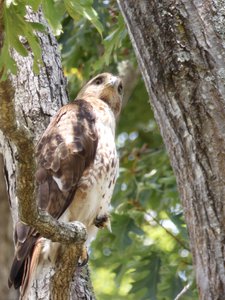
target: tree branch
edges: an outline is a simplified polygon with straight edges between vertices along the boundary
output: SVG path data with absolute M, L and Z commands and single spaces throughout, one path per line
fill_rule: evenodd
M 76 246 L 72 245 L 70 245 L 67 247 L 63 247 L 62 251 L 60 251 L 61 257 L 59 266 L 56 266 L 56 272 L 52 277 L 50 289 L 51 289 L 51 294 L 53 297 L 52 299 L 54 300 L 69 299 L 70 294 L 70 290 L 71 280 L 76 269 L 76 264 L 70 262 L 78 262 L 79 258 L 81 255 L 82 250 L 83 246 L 82 244 L 77 244 Z
M 189 247 L 184 243 L 176 236 L 169 230 L 156 218 L 149 212 L 146 211 L 145 213 L 154 221 L 163 229 L 164 229 L 166 233 L 172 237 L 179 245 L 185 249 L 188 249 L 186 250 L 190 251 Z
M 174 300 L 178 300 L 181 299 L 182 296 L 190 289 L 191 285 L 190 281 L 181 291 L 176 297 Z

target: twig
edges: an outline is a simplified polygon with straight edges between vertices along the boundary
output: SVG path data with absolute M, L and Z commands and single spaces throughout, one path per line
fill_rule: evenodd
M 150 216 L 157 224 L 165 230 L 167 234 L 168 234 L 180 244 L 183 248 L 187 249 L 187 246 L 179 239 L 173 234 L 164 226 L 162 225 L 158 219 L 153 216 L 148 212 L 145 213 Z
M 182 296 L 188 291 L 191 286 L 191 282 L 189 282 L 181 291 L 176 297 L 174 300 L 179 300 L 181 297 Z

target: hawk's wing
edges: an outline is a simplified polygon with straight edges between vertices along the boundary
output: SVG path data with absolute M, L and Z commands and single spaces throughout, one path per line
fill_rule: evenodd
M 47 210 L 54 218 L 59 218 L 68 206 L 73 197 L 74 192 L 85 169 L 93 163 L 97 147 L 97 133 L 95 127 L 95 116 L 91 105 L 87 102 L 83 100 L 76 100 L 74 103 L 64 106 L 54 118 L 38 144 L 37 150 L 38 164 L 38 169 L 36 175 L 37 181 L 40 185 L 39 192 L 39 203 L 40 207 Z
M 95 116 L 91 105 L 84 100 L 77 100 L 61 108 L 57 114 L 52 120 L 39 142 L 37 148 L 37 167 L 36 178 L 38 186 L 38 202 L 40 207 L 48 211 L 54 218 L 59 218 L 70 204 L 73 198 L 80 179 L 84 171 L 93 163 L 95 156 L 98 142 L 97 133 L 95 126 Z M 34 229 L 21 223 L 18 223 L 15 235 L 16 251 L 9 278 L 9 287 L 13 284 L 17 289 L 21 284 L 23 279 L 30 267 L 28 261 L 30 261 L 36 241 L 41 236 Z

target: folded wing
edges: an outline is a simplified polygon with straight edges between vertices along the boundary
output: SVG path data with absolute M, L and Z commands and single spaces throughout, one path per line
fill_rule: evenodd
M 58 219 L 64 212 L 70 204 L 74 197 L 78 185 L 84 171 L 89 168 L 94 161 L 98 142 L 97 132 L 95 126 L 95 116 L 91 104 L 84 100 L 80 99 L 61 108 L 57 114 L 50 123 L 39 142 L 37 148 L 37 165 L 36 180 L 38 188 L 38 193 L 37 197 L 39 207 L 49 212 L 53 217 Z M 22 285 L 24 291 L 29 280 L 29 271 L 36 242 L 40 238 L 40 234 L 33 228 L 19 222 L 15 229 L 15 236 L 16 250 L 9 277 L 9 287 L 13 285 L 17 288 Z

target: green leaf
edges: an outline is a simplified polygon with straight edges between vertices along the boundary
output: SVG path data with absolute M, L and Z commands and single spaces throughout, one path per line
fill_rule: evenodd
M 120 250 L 121 251 L 122 251 L 132 243 L 132 241 L 129 235 L 130 232 L 134 232 L 137 234 L 143 234 L 143 231 L 138 227 L 136 225 L 132 219 L 129 216 L 125 215 L 116 215 L 114 220 L 112 224 L 113 232 L 113 234 L 115 234 L 115 242 Z
M 28 22 L 34 30 L 36 30 L 42 32 L 46 32 L 46 26 L 43 24 L 36 22 Z
M 33 69 L 35 74 L 38 74 L 39 72 L 38 62 L 39 63 L 41 63 L 41 48 L 39 43 L 37 37 L 32 34 L 28 32 L 27 35 L 27 39 L 30 46 L 34 55 Z
M 62 1 L 46 0 L 42 2 L 42 5 L 43 11 L 46 18 L 51 26 L 53 30 L 55 35 L 59 35 L 60 34 L 62 30 L 62 26 L 61 24 L 62 18 L 65 13 L 65 7 L 63 2 Z
M 27 1 L 22 1 L 18 4 L 10 3 L 10 7 L 4 6 L 3 16 L 5 33 L 4 38 L 4 45 L 1 51 L 1 61 L 0 65 L 4 72 L 4 77 L 7 73 L 7 70 L 15 74 L 17 68 L 15 62 L 10 55 L 10 49 L 13 48 L 22 56 L 28 56 L 28 50 L 24 43 L 28 43 L 32 50 L 34 57 L 34 69 L 37 73 L 38 65 L 41 61 L 41 49 L 37 38 L 34 32 L 36 30 L 42 31 L 45 29 L 44 25 L 36 22 L 32 22 L 26 21 L 25 17 L 26 11 L 26 5 L 29 4 Z
M 28 1 L 27 5 L 30 5 L 34 11 L 35 13 L 37 11 L 40 5 L 41 4 L 42 0 L 28 0 L 27 3 Z M 44 3 L 46 0 L 43 1 Z
M 105 51 L 103 56 L 102 56 L 100 60 L 99 60 L 94 64 L 94 68 L 97 70 L 102 68 L 104 64 L 107 66 L 108 66 L 111 60 L 111 58 L 115 49 L 119 48 L 123 39 L 126 35 L 126 31 L 124 22 L 121 15 L 120 15 L 118 19 L 118 24 L 114 30 L 105 38 L 103 42 Z
M 160 276 L 160 272 L 161 260 L 158 254 L 153 253 L 150 257 L 145 257 L 144 259 L 139 262 L 139 264 L 134 272 L 134 282 L 132 288 L 130 292 L 134 294 L 142 290 L 144 290 L 144 296 L 140 299 L 145 300 L 157 300 L 157 287 L 159 282 Z
M 11 4 L 17 5 L 16 4 L 16 0 L 6 0 L 5 3 L 6 7 L 9 8 Z
M 163 278 L 159 284 L 158 288 L 160 292 L 161 297 L 166 300 L 175 299 L 175 298 L 182 289 L 182 286 L 183 284 L 181 280 L 177 275 L 177 272 L 176 267 L 172 266 L 165 266 L 165 265 L 161 267 L 160 274 L 161 278 Z
M 40 73 L 38 72 L 40 72 L 38 63 L 35 59 L 33 63 L 33 71 L 36 75 Z
M 101 23 L 98 18 L 98 15 L 96 11 L 92 6 L 92 1 L 89 0 L 85 1 L 64 0 L 65 6 L 67 10 L 71 17 L 75 20 L 77 20 L 77 14 L 78 14 L 87 19 L 95 26 L 101 36 L 102 36 L 103 28 L 102 24 Z
M 14 38 L 13 45 L 15 50 L 22 56 L 24 57 L 28 55 L 28 53 L 26 49 L 22 43 L 20 41 L 18 37 L 19 36 L 15 37 Z
M 2 73 L 1 72 L 0 79 L 3 81 L 7 79 L 8 70 L 11 71 L 12 74 L 16 74 L 17 70 L 17 67 L 15 62 L 10 56 L 8 52 L 7 46 L 8 45 L 4 44 L 2 50 L 1 48 L 0 63 L 0 69 Z
M 168 215 L 171 220 L 176 226 L 181 234 L 184 240 L 188 240 L 188 235 L 186 226 L 183 219 L 183 215 L 182 213 L 176 214 L 168 213 Z M 188 246 L 187 247 L 188 249 Z

